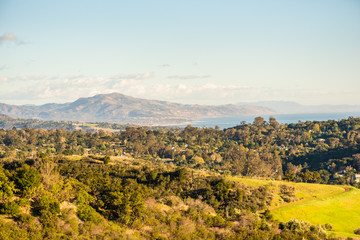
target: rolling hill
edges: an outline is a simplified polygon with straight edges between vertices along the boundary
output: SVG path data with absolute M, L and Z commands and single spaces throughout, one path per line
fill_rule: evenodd
M 281 222 L 287 222 L 294 218 L 308 222 L 314 225 L 319 225 L 330 224 L 332 227 L 332 231 L 328 231 L 328 234 L 334 234 L 338 236 L 354 237 L 358 240 L 358 237 L 353 231 L 360 226 L 360 216 L 359 218 L 360 208 L 358 203 L 360 200 L 360 193 L 359 189 L 348 186 L 332 185 L 305 183 L 298 183 L 282 181 L 255 179 L 236 177 L 228 177 L 229 180 L 243 183 L 250 186 L 266 186 L 272 191 L 273 195 L 271 206 L 269 210 L 275 219 Z M 293 199 L 289 202 L 282 200 L 282 188 L 284 185 L 293 189 Z
M 11 117 L 22 118 L 34 118 L 44 120 L 95 122 L 107 122 L 122 123 L 141 124 L 146 125 L 183 123 L 190 120 L 194 120 L 205 117 L 233 116 L 271 114 L 275 113 L 270 108 L 245 105 L 221 105 L 217 106 L 195 105 L 187 105 L 162 101 L 141 99 L 128 96 L 118 93 L 113 93 L 109 94 L 101 94 L 86 98 L 81 98 L 73 102 L 61 104 L 50 103 L 38 106 L 32 105 L 16 105 L 0 104 L 0 113 Z

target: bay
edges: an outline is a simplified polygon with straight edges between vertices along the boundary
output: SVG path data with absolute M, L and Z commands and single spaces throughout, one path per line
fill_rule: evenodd
M 280 114 L 268 115 L 246 116 L 219 117 L 211 118 L 203 118 L 189 124 L 194 127 L 208 127 L 215 128 L 215 126 L 219 126 L 222 129 L 237 126 L 235 125 L 240 125 L 242 121 L 246 121 L 246 123 L 253 123 L 255 117 L 261 116 L 268 122 L 270 116 L 273 116 L 279 123 L 284 124 L 297 123 L 300 121 L 304 122 L 309 121 L 318 121 L 337 120 L 346 119 L 350 117 L 360 117 L 360 112 L 347 112 L 343 113 L 323 113 L 289 114 Z M 180 126 L 185 128 L 188 124 L 179 125 Z

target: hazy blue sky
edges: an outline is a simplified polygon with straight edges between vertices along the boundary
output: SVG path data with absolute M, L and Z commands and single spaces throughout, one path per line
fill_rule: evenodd
M 66 0 L 56 1 L 0 0 L 0 102 L 19 104 L 39 104 L 49 102 L 64 102 L 101 93 L 118 92 L 136 97 L 164 100 L 184 103 L 217 104 L 271 100 L 295 101 L 305 104 L 360 104 L 360 0 L 236 0 L 232 1 L 192 0 L 175 1 L 165 0 L 94 1 Z

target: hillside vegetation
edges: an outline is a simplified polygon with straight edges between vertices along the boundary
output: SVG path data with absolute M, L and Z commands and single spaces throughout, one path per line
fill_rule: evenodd
M 267 124 L 260 116 L 251 124 L 243 123 L 236 127 L 228 129 L 196 128 L 189 126 L 183 129 L 152 129 L 141 127 L 129 127 L 118 133 L 99 131 L 93 133 L 80 131 L 32 129 L 26 126 L 22 129 L 0 130 L 0 239 L 6 239 L 312 239 L 332 239 L 331 232 L 351 235 L 358 226 L 356 203 L 359 191 L 349 186 L 358 187 L 355 174 L 360 168 L 360 119 L 352 118 L 339 121 L 311 122 L 281 125 L 272 117 Z M 316 212 L 314 216 L 306 218 L 310 212 Z M 313 183 L 330 183 L 334 185 L 322 185 Z M 337 215 L 330 213 L 328 209 L 336 211 Z M 352 224 L 343 224 L 350 219 Z
M 287 222 L 294 218 L 303 220 L 314 225 L 318 225 L 331 224 L 332 228 L 331 233 L 344 236 L 356 236 L 353 231 L 360 226 L 360 208 L 359 204 L 360 198 L 360 190 L 348 186 L 328 185 L 304 183 L 296 183 L 280 181 L 231 177 L 227 178 L 231 180 L 243 183 L 249 186 L 267 186 L 273 195 L 272 202 L 268 208 L 275 219 L 281 222 Z
M 308 222 L 312 224 L 320 224 L 331 223 L 333 231 L 341 235 L 345 235 L 354 236 L 354 230 L 360 226 L 360 208 L 359 204 L 360 200 L 360 190 L 352 188 L 350 188 L 350 191 L 340 194 L 328 197 L 300 203 L 273 210 L 272 213 L 275 219 L 286 222 L 294 218 L 300 219 Z
M 349 188 L 348 186 L 330 185 L 319 184 L 299 183 L 290 182 L 284 181 L 270 180 L 266 180 L 247 178 L 231 177 L 227 177 L 227 179 L 234 181 L 243 183 L 249 186 L 265 186 L 269 188 L 273 194 L 272 201 L 269 207 L 269 211 L 287 206 L 324 198 L 329 197 L 346 192 Z
M 46 155 L 40 155 L 30 161 L 4 161 L 0 171 L 0 239 L 7 239 L 240 239 L 303 239 L 317 239 L 326 237 L 325 226 L 310 226 L 305 225 L 298 229 L 288 227 L 280 228 L 278 223 L 272 220 L 269 214 L 260 214 L 259 211 L 263 211 L 270 206 L 272 194 L 267 188 L 246 186 L 209 174 L 204 175 L 185 168 L 177 168 L 162 164 L 149 164 L 146 160 L 126 158 L 109 158 L 105 156 L 71 157 L 60 157 L 50 158 Z

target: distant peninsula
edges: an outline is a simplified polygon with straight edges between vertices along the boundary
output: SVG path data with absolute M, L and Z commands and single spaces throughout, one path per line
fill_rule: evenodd
M 44 120 L 67 121 L 96 122 L 106 122 L 122 124 L 155 125 L 163 125 L 180 124 L 193 121 L 202 118 L 230 116 L 263 115 L 274 114 L 277 112 L 270 108 L 246 104 L 242 105 L 229 104 L 227 105 L 200 105 L 182 104 L 163 101 L 142 99 L 124 95 L 119 93 L 112 93 L 108 94 L 101 94 L 86 98 L 81 98 L 73 102 L 60 104 L 50 103 L 42 105 L 12 105 L 0 103 L 0 113 L 12 117 L 19 118 Z

